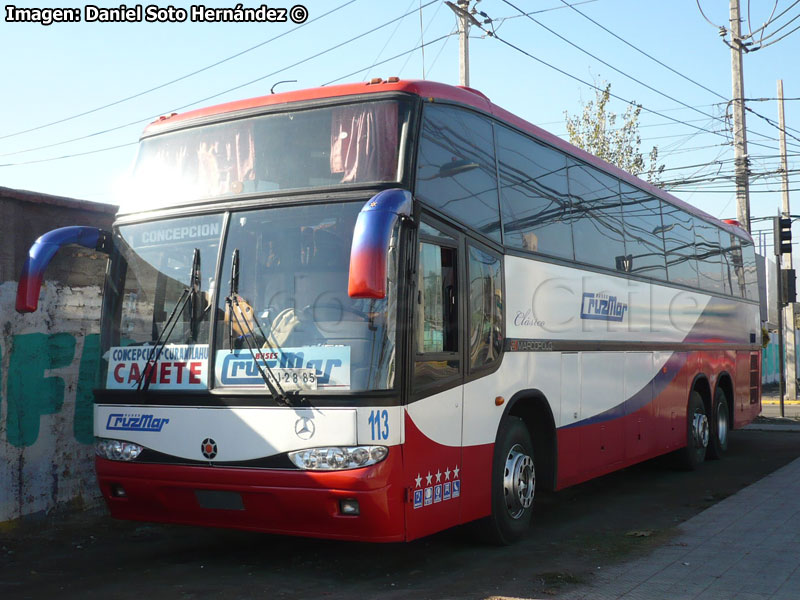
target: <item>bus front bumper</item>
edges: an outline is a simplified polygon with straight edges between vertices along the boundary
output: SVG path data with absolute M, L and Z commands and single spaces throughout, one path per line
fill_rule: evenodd
M 382 542 L 402 541 L 405 536 L 404 509 L 404 490 L 401 483 L 402 466 L 400 452 L 391 452 L 379 465 L 346 471 L 324 472 L 127 463 L 96 458 L 96 470 L 101 490 L 113 517 L 118 519 L 240 529 L 279 534 L 359 541 Z M 343 504 L 352 508 L 357 501 L 358 514 L 345 514 Z

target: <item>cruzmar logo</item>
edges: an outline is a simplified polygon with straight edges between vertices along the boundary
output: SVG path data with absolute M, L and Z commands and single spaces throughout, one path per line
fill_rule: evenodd
M 132 431 L 155 432 L 161 432 L 162 428 L 171 420 L 168 418 L 158 418 L 151 414 L 122 414 L 110 414 L 106 426 L 107 430 Z
M 602 293 L 589 293 L 583 294 L 580 318 L 588 320 L 601 320 L 617 322 L 623 321 L 625 313 L 628 309 L 628 304 L 619 302 L 616 296 L 612 296 Z

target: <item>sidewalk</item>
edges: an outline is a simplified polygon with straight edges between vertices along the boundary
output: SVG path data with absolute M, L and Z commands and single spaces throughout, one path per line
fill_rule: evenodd
M 575 589 L 561 597 L 573 600 L 797 600 L 800 596 L 800 458 L 681 524 L 675 538 L 646 557 L 600 571 L 592 585 Z M 754 424 L 748 428 L 765 429 L 782 428 L 797 431 L 800 445 L 800 422 L 776 425 Z
M 780 400 L 779 389 L 777 385 L 769 385 L 762 388 L 762 416 L 773 418 L 780 418 Z M 800 400 L 790 399 L 784 399 L 784 417 L 794 419 L 800 420 Z

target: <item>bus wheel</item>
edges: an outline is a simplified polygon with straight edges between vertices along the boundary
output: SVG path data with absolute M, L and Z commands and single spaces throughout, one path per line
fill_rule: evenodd
M 524 536 L 530 525 L 535 489 L 535 471 L 531 438 L 527 428 L 519 418 L 510 417 L 501 426 L 494 452 L 492 480 L 492 512 L 485 525 L 486 536 L 491 542 L 502 545 L 511 544 Z
M 707 450 L 707 457 L 713 459 L 720 459 L 727 450 L 728 444 L 729 420 L 729 410 L 726 395 L 722 389 L 717 389 L 717 400 L 714 406 L 711 423 L 710 440 Z
M 681 467 L 687 470 L 694 470 L 704 461 L 710 437 L 710 430 L 709 423 L 702 398 L 698 392 L 693 391 L 690 396 L 687 414 L 687 445 L 679 453 L 679 462 Z

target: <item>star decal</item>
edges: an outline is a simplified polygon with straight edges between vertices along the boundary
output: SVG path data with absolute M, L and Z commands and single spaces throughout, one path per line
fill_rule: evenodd
M 436 477 L 436 481 L 438 484 L 441 480 L 441 476 L 442 474 L 440 470 L 437 470 Z
M 421 485 L 422 478 L 419 473 L 418 474 L 415 480 L 416 486 L 414 487 L 420 487 Z
M 458 478 L 459 473 L 459 469 L 457 465 L 456 466 L 453 471 L 453 474 L 454 478 Z
M 431 484 L 433 475 L 429 471 L 426 477 L 426 484 L 429 485 Z
M 449 466 L 444 473 L 445 475 L 445 481 L 447 481 L 450 479 L 450 475 L 451 471 L 450 472 Z

